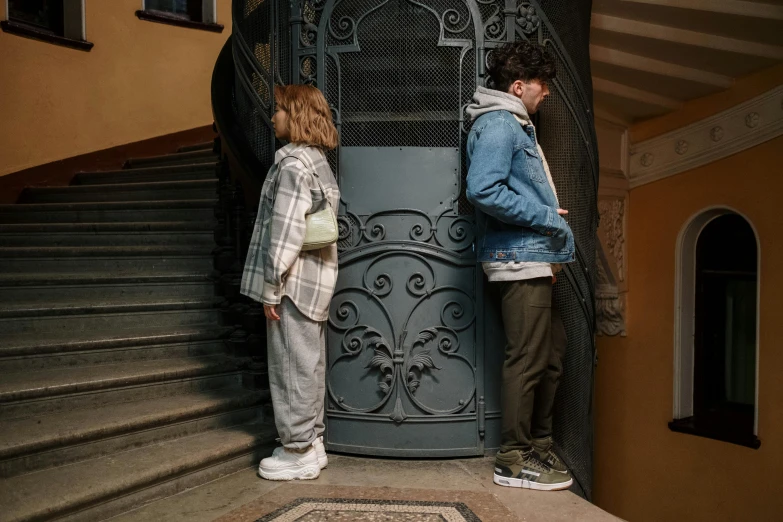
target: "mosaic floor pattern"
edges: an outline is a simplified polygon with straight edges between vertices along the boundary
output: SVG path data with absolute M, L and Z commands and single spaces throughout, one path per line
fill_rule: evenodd
M 494 495 L 478 491 L 421 489 L 406 488 L 317 485 L 310 481 L 283 484 L 219 518 L 215 522 L 401 522 L 513 522 L 518 520 Z
M 261 518 L 256 522 L 319 522 L 323 521 L 346 522 L 362 521 L 379 522 L 480 522 L 479 518 L 463 503 L 446 502 L 352 499 L 300 498 L 278 510 Z

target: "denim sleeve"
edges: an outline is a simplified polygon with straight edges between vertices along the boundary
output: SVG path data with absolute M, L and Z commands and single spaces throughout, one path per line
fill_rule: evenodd
M 486 214 L 508 224 L 530 228 L 541 234 L 550 235 L 555 232 L 558 215 L 555 209 L 523 197 L 509 189 L 508 180 L 511 173 L 514 150 L 514 132 L 509 123 L 501 119 L 496 119 L 488 122 L 478 135 L 473 145 L 467 179 L 466 197 L 477 208 Z

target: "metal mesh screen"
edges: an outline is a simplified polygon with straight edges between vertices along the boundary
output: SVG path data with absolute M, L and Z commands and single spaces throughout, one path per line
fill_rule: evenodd
M 389 2 L 368 16 L 359 27 L 358 36 L 362 52 L 345 52 L 340 55 L 341 67 L 340 89 L 341 143 L 346 146 L 413 146 L 458 147 L 460 143 L 459 118 L 459 48 L 437 47 L 439 28 L 438 20 L 408 2 Z M 368 4 L 379 4 L 378 0 L 342 2 L 330 19 L 334 32 L 329 34 L 328 44 L 339 45 L 342 34 L 338 23 L 342 16 L 357 18 L 368 10 Z M 338 86 L 327 82 L 325 86 L 327 92 Z
M 578 0 L 565 2 L 561 0 L 538 0 L 538 4 L 546 15 L 552 27 L 554 27 L 558 38 L 570 57 L 571 65 L 580 78 L 580 87 L 584 90 L 590 110 L 592 110 L 592 86 L 589 51 L 590 24 L 592 5 L 592 0 Z
M 590 113 L 592 100 L 589 62 L 589 31 L 591 0 L 542 0 L 539 5 L 555 29 L 554 35 L 546 25 L 542 26 L 543 40 L 559 38 L 571 62 L 550 45 L 549 49 L 555 57 L 557 64 L 557 80 L 551 95 L 542 107 L 537 124 L 538 133 L 555 181 L 561 206 L 569 211 L 567 219 L 574 233 L 579 252 L 577 262 L 570 264 L 567 273 L 560 277 L 555 289 L 555 299 L 563 317 L 569 341 L 564 364 L 564 372 L 555 404 L 555 441 L 560 452 L 571 468 L 581 494 L 590 499 L 592 490 L 592 395 L 594 364 L 593 322 L 595 317 L 593 295 L 597 218 L 596 202 L 597 194 L 595 165 L 591 159 L 593 144 L 593 128 Z
M 244 132 L 256 155 L 265 167 L 272 165 L 275 149 L 274 136 L 269 122 L 274 110 L 274 83 L 283 84 L 291 81 L 290 2 L 276 2 L 272 0 L 234 0 L 232 8 L 234 25 L 233 40 L 233 50 L 235 65 L 235 81 L 234 104 L 237 123 Z

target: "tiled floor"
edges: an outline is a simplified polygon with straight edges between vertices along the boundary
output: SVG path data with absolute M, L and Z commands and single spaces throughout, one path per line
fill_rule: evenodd
M 257 477 L 255 469 L 248 469 L 114 518 L 112 522 L 123 522 L 151 520 L 165 522 L 235 522 L 254 521 L 301 498 L 316 498 L 371 499 L 449 502 L 463 503 L 484 522 L 504 521 L 551 522 L 569 521 L 590 522 L 614 522 L 620 520 L 568 491 L 544 492 L 498 487 L 492 483 L 492 458 L 420 461 L 365 458 L 330 455 L 329 466 L 316 481 L 286 483 L 265 481 Z M 329 517 L 329 520 L 353 520 Z M 313 517 L 301 520 L 315 521 Z

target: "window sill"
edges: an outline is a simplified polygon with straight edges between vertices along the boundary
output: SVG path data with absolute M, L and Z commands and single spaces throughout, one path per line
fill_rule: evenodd
M 218 33 L 222 33 L 224 26 L 220 24 L 201 22 L 197 22 L 174 16 L 169 16 L 162 14 L 141 10 L 136 11 L 136 15 L 139 19 L 159 23 L 176 26 L 202 30 Z
M 755 435 L 745 435 L 717 430 L 709 430 L 697 427 L 692 416 L 684 419 L 677 419 L 669 422 L 668 426 L 671 431 L 680 433 L 684 433 L 734 444 L 756 449 L 760 448 L 761 442 Z
M 56 35 L 42 29 L 22 23 L 9 20 L 0 21 L 0 26 L 3 32 L 33 39 L 62 46 L 89 52 L 95 44 L 87 41 L 68 38 Z

